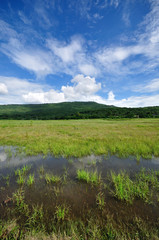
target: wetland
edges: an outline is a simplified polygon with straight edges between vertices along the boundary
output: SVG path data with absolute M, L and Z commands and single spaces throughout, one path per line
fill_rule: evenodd
M 159 141 L 159 122 L 155 119 L 133 120 L 115 120 L 43 121 L 1 121 L 0 126 L 1 131 L 0 144 L 4 145 L 0 149 L 0 239 L 123 239 L 159 239 Z

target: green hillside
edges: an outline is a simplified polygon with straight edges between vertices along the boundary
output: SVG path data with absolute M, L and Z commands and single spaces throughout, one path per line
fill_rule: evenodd
M 159 107 L 132 108 L 122 108 L 100 104 L 93 102 L 63 102 L 65 103 L 45 104 L 40 104 L 18 105 L 0 105 L 0 119 L 41 119 L 45 120 L 50 119 L 79 119 L 100 118 L 131 118 L 138 117 L 142 118 L 151 117 L 159 117 Z

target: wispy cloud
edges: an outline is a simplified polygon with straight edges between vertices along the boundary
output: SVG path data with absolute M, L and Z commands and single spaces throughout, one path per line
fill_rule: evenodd
M 47 44 L 48 46 L 56 56 L 57 56 L 65 63 L 71 63 L 75 61 L 78 56 L 79 55 L 77 54 L 82 52 L 82 39 L 80 38 L 73 38 L 69 44 L 66 44 L 66 42 L 61 42 L 55 39 L 47 40 Z
M 18 14 L 22 22 L 27 25 L 29 24 L 30 25 L 31 24 L 31 20 L 28 19 L 23 12 L 24 11 L 18 11 Z
M 52 62 L 50 59 L 50 53 L 42 50 L 40 49 L 28 48 L 23 45 L 18 39 L 14 38 L 10 38 L 8 42 L 9 43 L 5 43 L 1 44 L 1 51 L 11 58 L 12 61 L 18 65 L 30 71 L 33 71 L 38 77 L 42 76 L 46 76 L 48 74 L 53 73 L 52 66 L 53 68 Z
M 159 91 L 159 78 L 157 78 L 150 81 L 150 82 L 144 85 L 145 84 L 142 84 L 135 86 L 133 90 L 136 92 L 140 92 L 142 93 L 146 92 L 147 93 L 151 92 L 155 92 Z

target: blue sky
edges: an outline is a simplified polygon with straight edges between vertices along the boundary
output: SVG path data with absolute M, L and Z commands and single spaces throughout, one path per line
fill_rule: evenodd
M 132 107 L 155 106 L 159 105 L 159 0 L 13 0 L 0 0 L 0 104 L 55 103 L 67 101 L 95 101 L 100 103 L 118 106 Z

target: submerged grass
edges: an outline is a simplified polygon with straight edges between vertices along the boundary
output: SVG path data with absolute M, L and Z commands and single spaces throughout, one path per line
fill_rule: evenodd
M 159 172 L 151 170 L 147 171 L 143 168 L 135 177 L 133 180 L 130 177 L 126 172 L 122 171 L 121 172 L 117 174 L 113 172 L 111 172 L 111 181 L 113 182 L 114 188 L 112 192 L 115 197 L 120 200 L 124 200 L 130 203 L 132 203 L 135 198 L 140 198 L 146 202 L 148 203 L 152 203 L 153 192 L 154 194 L 154 191 L 156 196 L 156 191 L 158 191 L 159 189 Z
M 17 178 L 17 182 L 19 185 L 23 185 L 25 183 L 26 175 L 31 168 L 31 165 L 25 165 L 21 168 L 19 168 L 15 170 L 15 175 Z
M 61 181 L 61 177 L 56 175 L 54 175 L 50 173 L 46 173 L 45 175 L 45 179 L 47 184 L 55 183 L 59 183 Z
M 94 188 L 83 185 L 86 189 L 85 202 L 89 201 L 87 191 L 91 189 L 93 194 L 93 202 L 88 210 L 85 204 L 79 214 L 79 207 L 77 216 L 74 210 L 74 204 L 71 200 L 68 192 L 65 199 L 64 191 L 65 185 L 59 183 L 48 188 L 56 194 L 56 200 L 52 194 L 46 194 L 45 198 L 50 200 L 46 203 L 37 201 L 30 199 L 30 193 L 28 198 L 28 193 L 31 189 L 20 187 L 12 196 L 12 204 L 8 205 L 9 218 L 7 222 L 3 219 L 0 218 L 0 239 L 20 239 L 18 240 L 27 239 L 49 239 L 64 239 L 68 240 L 73 239 L 85 239 L 96 240 L 100 239 L 107 240 L 127 240 L 131 239 L 138 240 L 140 239 L 151 240 L 159 238 L 159 223 L 150 221 L 150 223 L 148 218 L 144 220 L 137 215 L 131 212 L 130 216 L 124 215 L 123 219 L 118 212 L 117 215 L 111 212 L 109 206 L 110 202 L 107 202 L 106 189 L 103 183 Z M 135 198 L 140 198 L 146 202 L 150 203 L 152 195 L 156 196 L 156 201 L 158 198 L 159 171 L 156 171 L 141 169 L 142 170 L 131 178 L 124 170 L 118 173 L 112 172 L 107 175 L 109 182 L 107 182 L 107 191 L 111 190 L 109 186 L 113 187 L 113 194 L 115 198 L 128 203 L 132 203 Z M 77 171 L 77 176 L 80 181 L 84 181 L 93 184 L 97 184 L 101 183 L 101 178 L 97 171 L 86 171 L 82 169 Z M 45 180 L 48 178 L 49 183 L 55 182 L 56 177 L 61 183 L 64 176 L 59 177 L 50 173 L 44 173 Z M 34 174 L 29 174 L 28 179 L 34 179 Z M 68 176 L 68 170 L 64 169 L 64 175 Z M 54 206 L 46 206 L 49 203 Z M 17 176 L 19 176 L 19 171 L 17 171 Z M 77 204 L 81 204 L 80 199 Z M 124 208 L 130 207 L 125 205 Z M 77 194 L 76 190 L 73 194 Z M 23 168 L 21 168 L 20 174 L 21 173 Z M 126 210 L 124 214 L 128 213 Z M 22 174 L 25 178 L 25 174 Z M 124 209 L 122 209 L 123 214 Z
M 77 177 L 79 181 L 83 181 L 88 183 L 97 185 L 98 184 L 101 182 L 101 175 L 96 172 L 98 171 L 94 171 L 90 172 L 86 170 L 80 169 L 82 170 L 78 169 L 77 172 Z
M 56 156 L 61 155 L 68 157 L 70 156 L 79 157 L 86 155 L 91 155 L 92 153 L 96 155 L 109 153 L 118 155 L 124 157 L 131 155 L 135 155 L 139 161 L 140 157 L 149 158 L 153 156 L 159 156 L 159 119 L 142 119 L 120 120 L 109 120 L 96 119 L 92 120 L 72 120 L 64 121 L 66 120 L 40 121 L 33 121 L 30 125 L 30 121 L 6 120 L 0 120 L 0 145 L 12 145 L 21 147 L 25 147 L 25 151 L 27 154 L 34 155 L 41 153 L 45 155 L 49 153 L 56 155 Z M 8 127 L 3 128 L 4 123 Z
M 33 185 L 35 181 L 34 174 L 30 174 L 28 178 L 27 183 L 28 186 L 32 186 Z

